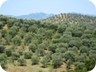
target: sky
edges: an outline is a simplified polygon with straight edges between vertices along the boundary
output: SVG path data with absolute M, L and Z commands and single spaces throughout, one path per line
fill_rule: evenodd
M 11 15 L 16 16 L 29 14 L 33 13 L 37 13 L 42 12 L 50 14 L 51 13 L 55 14 L 64 13 L 78 13 L 92 15 L 96 15 L 96 9 L 94 4 L 93 4 L 88 0 L 7 0 L 0 8 L 0 14 L 7 15 Z

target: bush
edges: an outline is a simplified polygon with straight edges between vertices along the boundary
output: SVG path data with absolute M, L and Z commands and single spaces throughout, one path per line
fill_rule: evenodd
M 7 30 L 2 29 L 1 32 L 3 38 L 5 38 L 7 31 Z
M 63 34 L 63 36 L 61 36 L 60 41 L 60 42 L 65 43 L 69 43 L 69 42 L 72 37 L 72 36 L 67 34 Z
M 63 24 L 62 24 L 58 26 L 58 31 L 59 33 L 63 33 L 66 29 L 67 25 Z
M 78 63 L 75 63 L 76 68 L 75 69 L 76 72 L 87 72 L 87 70 L 84 63 L 80 62 L 76 62 Z
M 15 36 L 13 39 L 13 44 L 16 45 L 20 45 L 21 43 L 21 38 L 19 36 Z
M 23 55 L 24 51 L 23 53 L 24 49 L 22 46 L 18 51 L 19 54 L 22 55 Z
M 12 27 L 16 19 L 12 18 L 9 18 L 7 21 L 8 25 L 7 23 L 8 27 Z
M 34 26 L 30 26 L 28 29 L 30 33 L 31 32 L 35 33 L 38 29 L 39 28 L 35 25 L 32 25 Z
M 6 49 L 5 52 L 8 57 L 10 57 L 12 54 L 12 49 L 10 48 L 11 49 Z
M 26 66 L 26 60 L 22 58 L 20 58 L 19 60 L 18 58 L 19 66 Z
M 18 33 L 21 38 L 23 39 L 25 34 L 26 33 L 22 30 L 21 29 Z
M 80 39 L 78 38 L 74 38 L 69 41 L 69 46 L 72 47 L 77 46 L 75 47 L 80 47 L 81 43 Z
M 7 35 L 5 38 L 7 46 L 8 45 L 9 45 L 11 41 L 12 37 L 12 35 Z
M 24 54 L 24 58 L 27 59 L 31 59 L 32 55 L 32 52 L 30 50 L 29 52 L 25 52 Z
M 83 39 L 82 42 L 83 45 L 89 47 L 90 47 L 91 43 L 92 42 L 88 39 Z
M 66 61 L 67 67 L 69 70 L 70 68 L 70 67 L 73 63 L 73 61 L 71 61 L 70 59 Z
M 16 26 L 12 26 L 9 31 L 9 34 L 12 35 L 13 38 L 16 34 L 17 32 L 17 27 Z
M 49 47 L 49 51 L 52 51 L 54 54 L 56 51 L 57 45 L 55 44 L 51 44 Z
M 37 48 L 35 44 L 30 44 L 29 46 L 29 50 L 31 50 L 32 52 L 36 52 L 35 51 Z
M 0 64 L 3 69 L 7 69 L 7 67 L 6 62 L 4 62 L 0 63 Z
M 36 50 L 36 54 L 40 56 L 44 56 L 45 54 L 45 53 L 44 49 L 39 48 Z
M 0 21 L 0 28 L 1 30 L 3 26 L 3 22 Z
M 16 59 L 20 58 L 20 54 L 16 52 L 13 52 L 12 55 L 12 59 L 14 60 L 18 60 Z
M 6 69 L 7 67 L 6 63 L 7 65 L 7 55 L 5 54 L 1 54 L 0 57 L 0 64 L 3 69 Z
M 52 64 L 54 68 L 55 68 L 59 67 L 62 63 L 62 59 L 61 55 L 55 53 L 55 54 L 52 55 Z
M 56 53 L 64 53 L 68 50 L 66 48 L 60 47 L 62 48 L 57 48 L 56 51 Z
M 81 37 L 83 33 L 82 31 L 76 29 L 72 32 L 72 36 L 75 37 Z
M 39 59 L 37 55 L 33 55 L 32 58 L 32 65 L 38 64 L 39 63 Z
M 2 45 L 0 45 L 0 53 L 3 53 L 5 49 L 6 48 Z
M 47 65 L 49 61 L 48 57 L 46 56 L 44 56 L 41 61 L 42 65 L 42 67 L 45 67 L 43 68 L 47 67 Z
M 89 58 L 91 59 L 87 59 L 85 63 L 87 70 L 87 71 L 91 71 L 95 66 L 95 59 L 92 57 Z
M 5 62 L 6 62 L 7 58 L 7 55 L 5 54 L 0 54 L 0 63 Z
M 85 46 L 81 46 L 80 49 L 80 53 L 84 53 L 89 54 L 88 49 L 89 48 Z
M 73 63 L 76 59 L 76 55 L 73 53 L 75 52 L 67 51 L 64 53 L 64 57 L 66 61 L 69 60 L 71 60 Z
M 69 70 L 66 72 L 76 72 L 73 70 Z
M 68 48 L 68 51 L 71 51 L 75 53 L 78 53 L 78 48 L 74 46 L 75 47 L 72 47 Z
M 31 42 L 32 35 L 30 33 L 24 37 L 24 44 L 27 45 Z

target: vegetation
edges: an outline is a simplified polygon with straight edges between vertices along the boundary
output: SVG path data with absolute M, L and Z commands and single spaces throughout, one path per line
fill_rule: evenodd
M 49 69 L 53 68 L 52 72 L 85 72 L 89 71 L 93 69 L 96 63 L 96 17 L 80 15 L 78 14 L 58 14 L 60 15 L 56 15 L 50 18 L 44 19 L 39 21 L 22 19 L 18 19 L 1 15 L 0 16 L 0 63 L 3 67 L 4 68 L 8 69 L 11 64 L 13 67 L 18 66 L 22 67 L 23 66 L 27 67 L 28 66 L 32 67 L 36 65 L 43 69 L 44 68 Z M 45 71 L 40 69 L 39 72 L 47 72 Z M 59 68 L 62 68 L 60 71 Z M 58 71 L 53 71 L 56 70 Z

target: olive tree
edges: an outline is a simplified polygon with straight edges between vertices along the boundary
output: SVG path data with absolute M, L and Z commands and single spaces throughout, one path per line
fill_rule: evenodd
M 30 51 L 35 52 L 37 48 L 35 44 L 34 43 L 30 43 L 32 44 L 29 44 L 29 50 L 32 50 Z
M 24 58 L 27 59 L 31 59 L 32 55 L 32 52 L 30 50 L 29 52 L 25 52 L 24 54 Z
M 3 53 L 5 49 L 5 46 L 4 45 L 0 45 L 0 53 Z
M 18 60 L 19 57 L 20 59 L 20 54 L 16 52 L 13 52 L 12 55 L 12 59 L 14 60 Z
M 3 26 L 3 22 L 0 21 L 0 28 L 1 30 Z
M 17 46 L 21 45 L 21 38 L 19 36 L 15 36 L 13 39 L 13 44 L 15 45 L 19 45 Z
M 18 58 L 19 66 L 26 66 L 26 60 L 22 58 L 20 58 L 19 60 Z
M 35 65 L 39 63 L 39 57 L 37 55 L 33 55 L 31 61 L 32 61 L 32 65 Z
M 52 55 L 52 66 L 55 68 L 59 67 L 62 63 L 62 59 L 61 55 L 55 53 L 55 54 Z
M 6 49 L 5 52 L 8 57 L 10 57 L 12 54 L 12 49 L 10 48 L 8 49 Z

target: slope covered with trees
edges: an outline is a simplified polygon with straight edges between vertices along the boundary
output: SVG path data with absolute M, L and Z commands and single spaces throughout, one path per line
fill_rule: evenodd
M 11 66 L 11 68 L 16 66 L 17 67 L 33 67 L 36 65 L 38 66 L 40 70 L 36 69 L 36 67 L 35 66 L 36 71 L 32 70 L 30 71 L 37 72 L 85 72 L 89 71 L 93 69 L 96 63 L 96 17 L 87 16 L 74 14 L 60 14 L 53 17 L 46 19 L 38 21 L 32 20 L 27 20 L 12 18 L 13 17 L 0 16 L 0 63 L 4 69 L 5 68 L 7 71 Z

